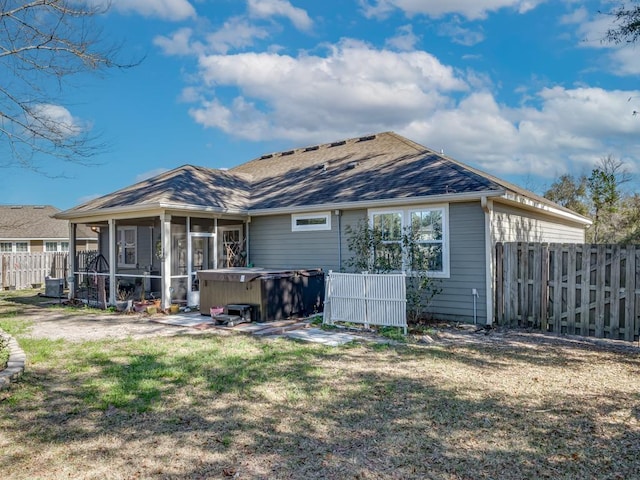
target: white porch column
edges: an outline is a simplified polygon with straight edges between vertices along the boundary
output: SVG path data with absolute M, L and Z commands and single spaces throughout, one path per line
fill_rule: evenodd
M 110 305 L 115 305 L 116 301 L 116 293 L 117 289 L 116 276 L 117 258 L 116 254 L 117 250 L 116 227 L 115 219 L 109 219 L 108 226 L 109 224 L 109 253 L 108 251 L 109 259 L 109 297 L 108 301 Z
M 246 252 L 245 261 L 245 266 L 248 267 L 251 262 L 250 261 L 250 229 L 251 217 L 249 216 L 246 220 L 245 224 L 246 228 L 245 243 L 245 254 Z
M 169 308 L 171 301 L 171 215 L 165 213 L 160 216 L 161 226 L 161 238 L 162 250 L 161 265 L 162 287 L 162 308 L 165 309 Z
M 69 222 L 69 241 L 68 264 L 68 268 L 69 270 L 67 279 L 68 287 L 68 298 L 71 299 L 75 298 L 76 289 L 75 288 L 75 271 L 77 270 L 76 263 L 77 224 Z

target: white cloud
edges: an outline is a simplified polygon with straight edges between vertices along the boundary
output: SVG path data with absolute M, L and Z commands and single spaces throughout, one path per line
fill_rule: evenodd
M 477 30 L 475 31 L 471 29 L 463 27 L 458 16 L 456 16 L 449 22 L 441 23 L 438 29 L 439 35 L 451 37 L 453 42 L 466 46 L 473 46 L 483 41 L 485 37 L 481 30 Z
M 623 76 L 640 74 L 640 57 L 637 48 L 633 45 L 624 45 L 614 51 L 609 55 L 612 62 L 613 70 L 616 74 Z
M 144 16 L 161 18 L 165 20 L 176 21 L 184 20 L 196 16 L 196 11 L 189 1 L 185 0 L 110 0 L 110 3 L 117 11 L 138 13 Z M 107 3 L 103 0 L 91 0 L 95 3 Z
M 193 55 L 202 52 L 203 48 L 202 44 L 198 42 L 192 42 L 192 36 L 193 32 L 191 28 L 183 28 L 174 32 L 169 36 L 156 36 L 153 40 L 154 45 L 158 46 L 166 55 Z
M 212 33 L 207 36 L 207 44 L 211 47 L 210 51 L 218 53 L 226 53 L 231 49 L 239 49 L 248 47 L 253 45 L 255 39 L 266 39 L 269 35 L 266 29 L 250 24 L 247 20 L 240 17 L 233 17 L 224 23 L 220 29 Z
M 413 50 L 420 39 L 413 31 L 413 26 L 409 24 L 399 27 L 397 30 L 397 35 L 389 39 L 385 42 L 387 46 L 401 51 L 408 51 Z
M 49 138 L 63 140 L 71 138 L 80 135 L 87 127 L 78 119 L 73 117 L 69 110 L 62 106 L 51 104 L 39 104 L 32 107 L 28 113 L 28 120 L 29 128 L 44 135 Z
M 219 128 L 232 135 L 255 140 L 270 139 L 279 135 L 283 138 L 309 138 L 315 135 L 325 137 L 323 128 L 340 132 L 359 132 L 402 124 L 405 120 L 428 114 L 450 101 L 443 93 L 466 90 L 467 84 L 455 75 L 452 69 L 443 65 L 434 57 L 425 52 L 395 52 L 374 49 L 360 42 L 346 40 L 332 47 L 327 57 L 302 55 L 297 58 L 273 53 L 247 53 L 227 56 L 217 55 L 203 56 L 200 60 L 201 82 L 210 87 L 234 87 L 239 93 L 234 100 L 225 103 L 211 91 L 210 99 L 191 109 L 191 114 L 197 122 L 208 127 Z
M 561 24 L 581 24 L 589 20 L 589 12 L 583 5 L 575 10 L 567 14 L 561 16 L 560 21 Z
M 601 14 L 596 13 L 594 17 L 588 18 L 581 13 L 575 13 L 561 20 L 570 25 L 572 19 L 577 24 L 578 46 L 584 48 L 591 48 L 608 51 L 605 55 L 605 61 L 600 65 L 600 69 L 608 70 L 617 75 L 623 76 L 640 74 L 640 57 L 637 53 L 637 46 L 633 44 L 616 44 L 606 40 L 606 35 L 608 30 L 614 27 L 613 17 L 609 15 Z
M 233 137 L 254 141 L 285 140 L 299 145 L 332 140 L 378 131 L 394 130 L 437 150 L 443 147 L 447 154 L 500 175 L 517 174 L 553 177 L 561 173 L 588 171 L 599 158 L 608 154 L 627 159 L 631 170 L 640 170 L 640 163 L 634 165 L 635 151 L 640 149 L 640 120 L 632 115 L 633 110 L 640 110 L 640 92 L 607 90 L 585 86 L 578 88 L 555 87 L 521 91 L 522 107 L 508 107 L 498 103 L 492 91 L 496 88 L 491 78 L 481 72 L 454 70 L 426 52 L 380 50 L 360 41 L 346 39 L 328 47 L 325 55 L 304 53 L 292 56 L 276 52 L 200 55 L 197 83 L 185 89 L 183 99 L 193 104 L 189 113 L 195 121 L 207 128 L 218 129 Z M 620 145 L 627 145 L 628 151 L 621 150 Z M 629 97 L 638 98 L 637 106 Z
M 536 98 L 540 103 L 539 107 L 526 107 L 511 109 L 497 104 L 492 95 L 486 92 L 472 93 L 453 108 L 436 112 L 432 117 L 415 121 L 407 128 L 400 131 L 429 145 L 435 142 L 434 148 L 443 148 L 451 155 L 464 161 L 477 163 L 487 170 L 501 174 L 529 174 L 551 178 L 563 173 L 588 171 L 598 159 L 610 153 L 619 158 L 629 157 L 633 152 L 620 150 L 619 145 L 634 145 L 639 148 L 640 123 L 632 114 L 632 109 L 627 99 L 635 92 L 607 91 L 597 88 L 567 89 L 556 87 L 544 89 L 538 92 Z M 632 169 L 640 166 L 631 164 Z
M 438 18 L 448 14 L 458 14 L 470 20 L 483 19 L 490 13 L 505 8 L 509 8 L 523 14 L 535 8 L 547 0 L 418 0 L 360 0 L 360 4 L 365 15 L 369 18 L 373 17 L 384 18 L 396 9 L 403 11 L 407 16 L 424 15 L 434 18 Z
M 249 13 L 252 17 L 266 19 L 276 16 L 287 17 L 298 30 L 308 30 L 312 28 L 313 23 L 305 10 L 293 6 L 289 1 L 283 0 L 248 0 L 248 7 Z

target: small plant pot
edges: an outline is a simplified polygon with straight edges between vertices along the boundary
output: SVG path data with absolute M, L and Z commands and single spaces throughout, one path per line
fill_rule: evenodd
M 148 305 L 144 302 L 134 302 L 133 308 L 135 312 L 140 313 L 145 312 Z
M 155 306 L 147 306 L 146 309 L 146 313 L 150 315 L 153 315 L 157 313 L 158 311 L 157 307 Z
M 169 310 L 171 314 L 177 314 L 179 311 L 179 305 L 175 304 L 171 304 Z

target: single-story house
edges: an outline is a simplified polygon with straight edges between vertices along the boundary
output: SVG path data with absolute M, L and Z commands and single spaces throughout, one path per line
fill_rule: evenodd
M 69 252 L 69 222 L 52 217 L 61 210 L 50 205 L 1 205 L 0 210 L 0 253 L 13 253 L 28 252 L 32 253 L 45 252 Z M 80 226 L 76 233 L 76 250 L 97 250 L 97 234 L 88 227 Z
M 583 242 L 590 220 L 535 194 L 416 143 L 392 132 L 383 133 L 264 155 L 228 170 L 185 165 L 57 214 L 56 218 L 71 221 L 71 232 L 83 224 L 99 230 L 100 248 L 108 262 L 110 302 L 114 302 L 119 279 L 147 274 L 156 281 L 165 308 L 174 300 L 198 304 L 197 270 L 249 265 L 268 269 L 307 268 L 342 271 L 349 256 L 347 230 L 363 219 L 380 226 L 406 227 L 416 218 L 424 219 L 433 231 L 422 242 L 437 256 L 430 273 L 439 280 L 442 291 L 432 301 L 431 313 L 441 319 L 472 321 L 475 312 L 480 323 L 493 321 L 494 245 L 500 241 Z M 399 241 L 390 234 L 386 241 Z

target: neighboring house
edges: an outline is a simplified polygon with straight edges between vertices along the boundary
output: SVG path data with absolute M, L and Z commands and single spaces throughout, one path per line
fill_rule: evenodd
M 52 217 L 61 210 L 49 205 L 44 206 L 32 205 L 13 205 L 11 206 L 0 206 L 0 253 L 41 252 L 69 252 L 69 222 Z M 97 250 L 97 234 L 88 227 L 80 227 L 77 232 L 76 245 L 77 250 Z
M 268 268 L 317 268 L 342 270 L 349 255 L 346 229 L 364 219 L 387 230 L 385 239 L 389 244 L 400 243 L 396 233 L 417 219 L 425 229 L 422 244 L 436 256 L 431 274 L 439 280 L 443 292 L 434 299 L 430 312 L 443 319 L 473 321 L 475 304 L 478 321 L 490 322 L 493 316 L 494 248 L 497 241 L 584 242 L 584 230 L 590 220 L 523 189 L 440 154 L 396 134 L 385 133 L 269 154 L 225 171 L 186 165 L 55 215 L 76 225 L 87 225 L 99 229 L 101 250 L 109 262 L 110 302 L 114 301 L 118 282 L 147 273 L 157 278 L 165 307 L 175 299 L 195 304 L 198 300 L 197 269 L 249 265 Z

